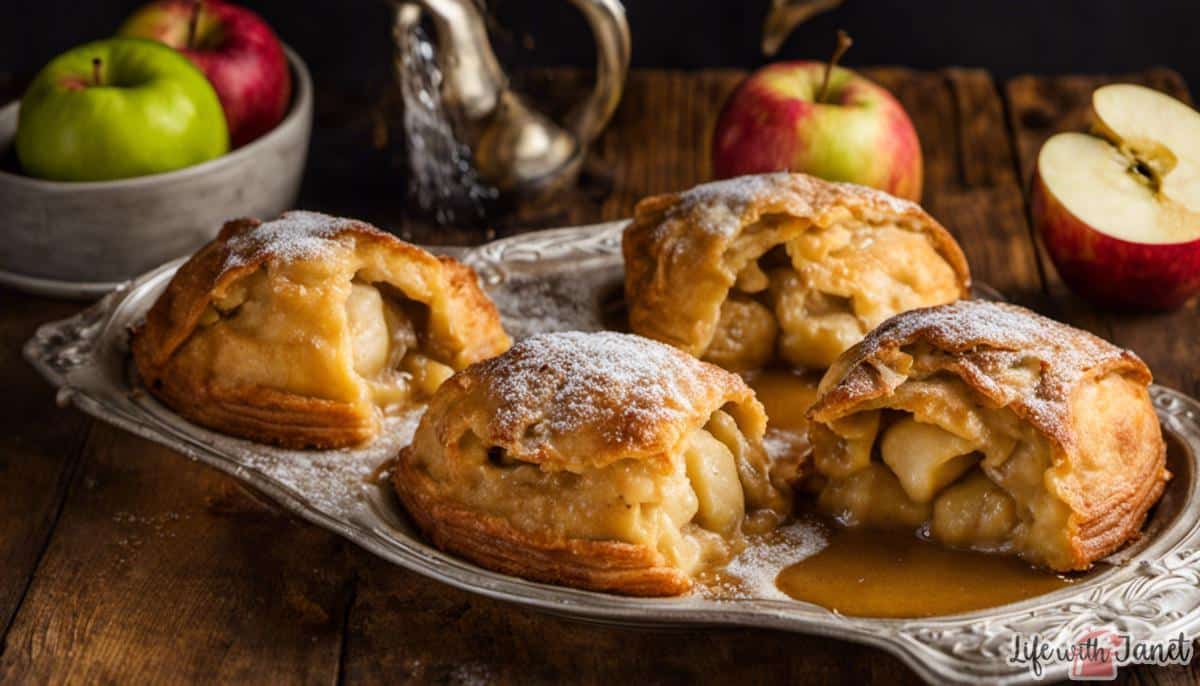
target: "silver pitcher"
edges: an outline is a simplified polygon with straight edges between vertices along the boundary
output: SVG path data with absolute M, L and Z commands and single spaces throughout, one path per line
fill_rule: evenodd
M 480 180 L 500 193 L 525 198 L 540 197 L 575 183 L 588 144 L 599 134 L 612 115 L 620 99 L 630 59 L 630 35 L 622 4 L 617 0 L 570 0 L 585 16 L 595 37 L 597 57 L 596 82 L 591 94 L 570 112 L 561 126 L 535 110 L 513 90 L 492 49 L 481 10 L 473 0 L 406 0 L 396 3 L 395 28 L 398 42 L 428 17 L 436 35 L 435 57 L 440 76 L 434 84 L 456 135 L 469 152 L 470 164 Z M 402 89 L 406 87 L 404 80 L 422 78 L 399 68 Z

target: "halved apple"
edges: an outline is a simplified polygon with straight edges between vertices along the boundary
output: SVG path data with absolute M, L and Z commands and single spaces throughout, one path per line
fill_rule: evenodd
M 1163 93 L 1137 85 L 1117 84 L 1096 89 L 1092 102 L 1096 122 L 1092 134 L 1062 133 L 1050 138 L 1040 151 L 1032 191 L 1032 218 L 1062 278 L 1077 293 L 1104 305 L 1138 308 L 1167 309 L 1179 306 L 1200 290 L 1200 113 Z

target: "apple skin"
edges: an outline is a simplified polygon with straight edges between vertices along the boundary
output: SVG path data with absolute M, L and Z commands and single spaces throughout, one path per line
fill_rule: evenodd
M 1162 311 L 1179 307 L 1200 290 L 1200 239 L 1177 243 L 1155 244 L 1126 241 L 1097 231 L 1079 219 L 1054 197 L 1039 175 L 1035 175 L 1031 190 L 1031 211 L 1034 224 L 1060 276 L 1073 291 L 1096 304 L 1113 309 Z
M 194 0 L 159 0 L 139 8 L 118 30 L 118 35 L 140 37 L 158 41 L 180 51 L 203 71 L 215 88 L 224 109 L 234 148 L 244 145 L 274 128 L 285 116 L 291 99 L 292 85 L 289 66 L 280 42 L 265 21 L 248 9 L 218 0 L 201 0 L 193 46 L 188 46 L 188 28 L 195 5 Z
M 228 152 L 229 142 L 225 119 L 216 93 L 202 73 L 179 53 L 151 41 L 136 39 L 111 39 L 81 45 L 55 58 L 39 72 L 22 98 L 15 147 L 22 169 L 33 177 L 61 181 L 103 181 L 166 172 L 203 162 Z M 102 86 L 94 86 L 93 59 L 101 60 Z
M 833 70 L 825 103 L 814 102 L 823 82 L 826 65 L 819 61 L 792 61 L 771 64 L 750 75 L 730 96 L 719 116 L 713 135 L 712 158 L 714 172 L 718 178 L 783 170 L 803 172 L 829 180 L 851 182 L 884 190 L 893 195 L 919 202 L 922 190 L 923 164 L 919 141 L 914 126 L 901 105 L 888 91 L 848 69 L 838 67 Z

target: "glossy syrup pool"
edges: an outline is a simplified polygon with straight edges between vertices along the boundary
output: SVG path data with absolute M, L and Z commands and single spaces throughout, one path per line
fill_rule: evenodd
M 752 542 L 751 548 L 725 570 L 706 579 L 709 594 L 719 597 L 788 597 L 820 605 L 845 615 L 890 618 L 926 617 L 974 611 L 1019 601 L 1064 588 L 1086 576 L 1064 576 L 1035 568 L 1016 557 L 950 549 L 918 538 L 913 532 L 844 527 L 818 514 L 805 514 L 783 532 Z M 767 445 L 776 460 L 795 450 L 808 451 L 804 414 L 815 399 L 819 376 L 769 368 L 746 376 L 770 416 Z
M 782 570 L 774 580 L 778 589 L 791 598 L 814 603 L 849 616 L 896 618 L 924 617 L 973 611 L 1006 604 L 1045 594 L 1071 585 L 1081 577 L 1059 575 L 1033 567 L 1016 557 L 950 549 L 920 539 L 908 531 L 890 531 L 858 527 L 848 528 L 829 522 L 827 544 L 819 552 Z

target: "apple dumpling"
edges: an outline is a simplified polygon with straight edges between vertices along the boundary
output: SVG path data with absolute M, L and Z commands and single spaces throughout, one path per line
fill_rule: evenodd
M 382 412 L 399 411 L 426 399 L 455 371 L 506 350 L 510 343 L 495 309 L 469 268 L 449 258 L 437 258 L 365 223 L 308 212 L 290 212 L 269 223 L 244 218 L 226 224 L 217 237 L 182 265 L 132 337 L 133 354 L 140 376 L 150 392 L 189 420 L 232 435 L 293 448 L 335 448 L 361 443 L 376 435 Z
M 631 595 L 673 595 L 689 590 L 694 573 L 724 563 L 744 546 L 744 534 L 773 529 L 790 510 L 789 489 L 775 476 L 761 443 L 766 421 L 763 409 L 741 378 L 662 344 L 629 334 L 571 332 L 525 338 L 503 355 L 472 366 L 450 378 L 434 395 L 411 443 L 393 464 L 392 481 L 406 509 L 437 546 L 495 570 L 535 580 Z
M 1159 499 L 1168 478 L 1162 433 L 1148 395 L 1150 372 L 1139 358 L 1092 335 L 1015 306 L 979 301 L 963 301 L 904 313 L 885 322 L 839 358 L 822 379 L 818 399 L 808 413 L 820 507 L 846 524 L 910 529 L 949 546 L 1018 554 L 1030 562 L 1059 571 L 1082 570 L 1136 537 L 1147 511 Z
M 969 272 L 963 253 L 947 231 L 916 205 L 861 186 L 826 182 L 803 174 L 775 173 L 704 184 L 686 192 L 652 197 L 640 202 L 623 241 L 626 275 L 625 289 L 632 331 L 670 344 L 732 370 L 753 369 L 778 359 L 795 367 L 822 369 L 885 318 L 908 309 L 951 302 L 969 293 Z

